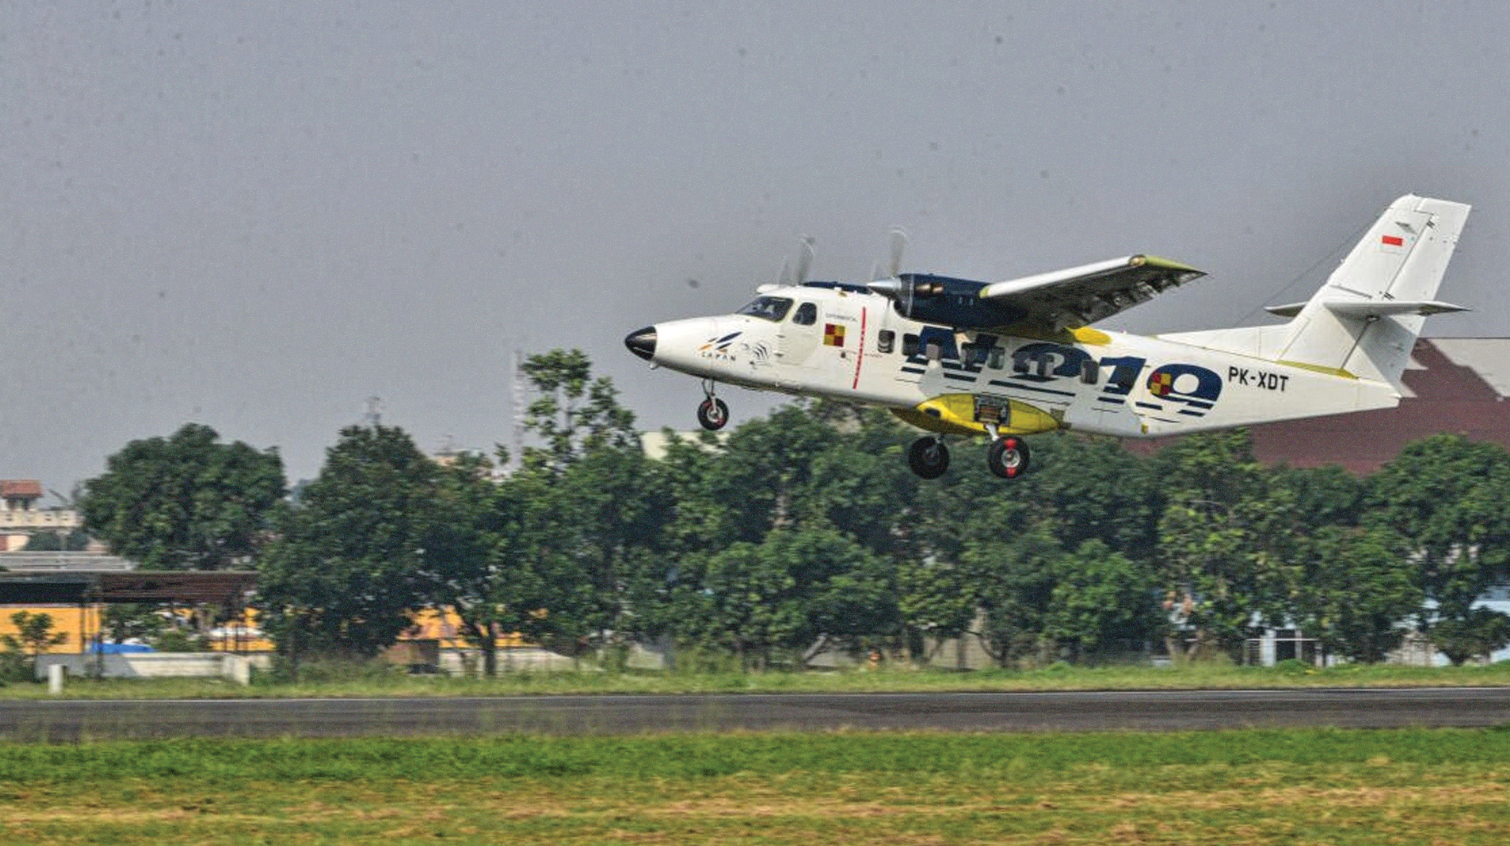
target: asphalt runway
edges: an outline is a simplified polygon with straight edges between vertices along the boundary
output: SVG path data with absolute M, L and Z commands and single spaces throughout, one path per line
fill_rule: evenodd
M 1510 725 L 1510 688 L 1431 688 L 1214 691 L 985 693 L 643 695 L 466 698 L 112 701 L 0 701 L 0 740 L 74 742 L 83 739 L 195 737 L 319 737 L 535 734 L 596 735 L 743 730 L 747 731 L 902 730 L 1031 732 L 1036 731 L 1164 731 L 1264 727 L 1473 727 Z

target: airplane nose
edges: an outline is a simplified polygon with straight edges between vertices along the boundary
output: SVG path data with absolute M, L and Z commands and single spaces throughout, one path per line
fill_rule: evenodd
M 645 360 L 652 360 L 656 349 L 657 334 L 654 326 L 649 326 L 631 333 L 625 339 L 625 345 L 631 352 Z

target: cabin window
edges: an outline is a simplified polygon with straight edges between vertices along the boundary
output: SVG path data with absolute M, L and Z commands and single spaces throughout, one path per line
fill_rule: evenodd
M 909 358 L 918 355 L 920 347 L 920 337 L 915 334 L 904 334 L 902 350 L 903 354 Z
M 999 370 L 1003 368 L 1005 356 L 1005 348 L 993 346 L 989 352 L 988 361 L 988 367 Z
M 792 323 L 799 325 L 812 325 L 816 322 L 817 316 L 817 308 L 815 303 L 806 302 L 799 305 L 793 316 Z
M 794 301 L 790 298 L 767 296 L 761 296 L 741 309 L 736 313 L 778 322 L 785 317 Z
M 1099 366 L 1097 362 L 1091 359 L 1084 359 L 1081 363 L 1081 370 L 1080 377 L 1082 382 L 1089 385 L 1093 385 L 1097 384 L 1099 375 Z
M 981 343 L 965 343 L 962 348 L 965 364 L 971 366 L 977 366 L 985 363 L 990 349 Z
M 879 352 L 888 354 L 892 352 L 894 347 L 895 335 L 894 331 L 890 330 L 880 330 L 878 334 L 877 345 Z

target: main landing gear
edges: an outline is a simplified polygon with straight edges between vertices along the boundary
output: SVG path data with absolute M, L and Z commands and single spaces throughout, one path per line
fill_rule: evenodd
M 729 410 L 727 404 L 714 395 L 714 383 L 710 380 L 705 380 L 703 386 L 705 398 L 699 405 L 697 409 L 697 417 L 700 425 L 706 430 L 715 431 L 724 427 L 729 422 Z
M 1008 435 L 996 438 L 990 445 L 987 452 L 987 465 L 994 474 L 1005 479 L 1014 479 L 1026 472 L 1030 465 L 1030 455 L 1027 443 L 1016 437 Z
M 935 479 L 943 475 L 948 469 L 950 458 L 949 451 L 941 436 L 925 436 L 915 441 L 909 450 L 908 458 L 910 470 L 923 479 Z
M 1030 453 L 1026 442 L 1015 436 L 1007 435 L 994 438 L 987 451 L 987 465 L 994 474 L 1005 479 L 1015 479 L 1026 473 L 1030 466 Z M 949 451 L 940 435 L 920 437 L 911 445 L 908 455 L 909 468 L 918 476 L 925 479 L 937 479 L 947 471 L 950 459 Z

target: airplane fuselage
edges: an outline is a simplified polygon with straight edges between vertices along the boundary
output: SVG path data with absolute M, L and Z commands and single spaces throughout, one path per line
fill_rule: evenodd
M 735 314 L 670 321 L 633 332 L 624 340 L 630 351 L 658 365 L 705 379 L 698 419 L 706 429 L 720 429 L 729 419 L 727 405 L 714 394 L 718 382 L 887 407 L 908 423 L 933 433 L 912 443 L 907 462 L 920 477 L 938 478 L 950 464 L 945 435 L 986 435 L 988 468 L 1000 477 L 1017 478 L 1031 466 L 1025 435 L 1062 428 L 1121 437 L 1151 437 L 1390 407 L 1399 403 L 1403 373 L 1425 317 L 1465 309 L 1434 299 L 1470 209 L 1465 204 L 1407 194 L 1391 203 L 1309 301 L 1269 309 L 1289 323 L 1143 336 L 1099 330 L 1093 324 L 1205 274 L 1191 266 L 1143 253 L 997 282 L 979 282 L 940 275 L 898 272 L 901 242 L 895 238 L 890 276 L 861 285 L 803 281 L 812 250 L 807 240 L 797 284 L 763 287 L 758 298 Z
M 1008 434 L 1030 434 L 1062 428 L 1123 437 L 1151 437 L 1313 415 L 1319 407 L 1339 412 L 1393 406 L 1400 396 L 1391 385 L 1149 337 L 1084 328 L 1041 339 L 930 324 L 901 316 L 890 298 L 847 286 L 813 283 L 768 291 L 741 313 L 657 323 L 654 363 L 685 373 L 739 386 L 888 407 L 909 423 L 943 434 Z

